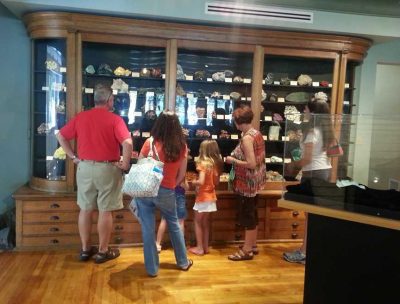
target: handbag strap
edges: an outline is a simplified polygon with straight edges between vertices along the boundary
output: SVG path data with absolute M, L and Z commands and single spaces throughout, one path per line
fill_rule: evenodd
M 150 146 L 150 150 L 148 156 L 152 157 L 154 152 L 155 155 L 156 157 L 157 162 L 158 161 L 160 161 L 159 154 L 158 156 L 157 148 L 155 146 L 154 142 L 154 138 L 151 136 L 149 139 Z
M 333 143 L 332 141 L 331 145 L 332 147 L 335 143 L 335 146 L 339 146 L 340 145 L 336 137 L 335 136 Z

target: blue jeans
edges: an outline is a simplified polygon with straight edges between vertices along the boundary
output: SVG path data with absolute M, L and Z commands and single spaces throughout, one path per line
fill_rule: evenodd
M 185 268 L 188 264 L 186 248 L 184 238 L 178 222 L 175 198 L 175 190 L 160 187 L 157 197 L 151 198 L 136 198 L 138 213 L 138 215 L 141 221 L 142 231 L 142 235 L 144 246 L 144 260 L 147 273 L 152 276 L 157 275 L 159 267 L 159 257 L 156 246 L 155 233 L 155 210 L 157 207 L 160 211 L 162 216 L 166 219 L 171 241 L 174 251 L 176 262 L 179 268 Z

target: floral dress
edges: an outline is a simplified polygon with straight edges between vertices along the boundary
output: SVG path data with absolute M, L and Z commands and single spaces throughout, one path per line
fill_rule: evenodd
M 249 169 L 242 166 L 234 166 L 234 170 L 235 174 L 233 182 L 233 190 L 243 196 L 250 197 L 254 197 L 259 191 L 263 189 L 266 181 L 265 154 L 265 145 L 264 140 L 261 133 L 255 129 L 251 128 L 242 137 L 249 135 L 253 137 L 253 146 L 256 162 L 256 169 Z M 244 153 L 242 149 L 242 139 L 236 147 L 231 154 L 235 158 L 239 160 L 246 161 Z

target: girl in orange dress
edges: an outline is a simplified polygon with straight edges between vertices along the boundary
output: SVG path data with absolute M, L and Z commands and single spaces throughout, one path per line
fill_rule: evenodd
M 211 212 L 217 211 L 216 203 L 217 199 L 215 190 L 215 186 L 219 184 L 219 176 L 221 175 L 223 168 L 223 162 L 217 142 L 214 140 L 205 140 L 200 144 L 199 156 L 196 162 L 196 169 L 198 172 L 198 179 L 193 181 L 192 183 L 196 188 L 196 197 L 193 209 L 195 214 L 194 219 L 195 225 L 196 247 L 188 248 L 190 252 L 197 255 L 202 255 L 209 252 L 209 232 L 210 228 L 209 217 Z

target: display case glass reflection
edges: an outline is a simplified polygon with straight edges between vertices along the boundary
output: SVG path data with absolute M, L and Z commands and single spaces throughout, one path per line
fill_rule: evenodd
M 303 113 L 308 101 L 314 98 L 318 93 L 318 98 L 324 98 L 329 104 L 332 89 L 334 66 L 334 61 L 331 59 L 322 59 L 281 56 L 265 55 L 264 60 L 264 67 L 262 100 L 260 118 L 260 130 L 264 137 L 266 145 L 266 162 L 268 173 L 273 180 L 281 180 L 290 181 L 295 178 L 284 173 L 283 166 L 288 160 L 288 156 L 284 152 L 285 145 L 295 148 L 298 144 L 301 134 L 301 121 Z
M 199 146 L 202 140 L 207 138 L 217 140 L 223 157 L 229 155 L 237 143 L 239 133 L 232 120 L 232 112 L 238 107 L 244 104 L 250 105 L 251 100 L 252 72 L 253 53 L 245 53 L 200 51 L 180 49 L 178 53 L 176 101 L 176 111 L 188 137 L 188 142 L 192 157 L 197 157 Z
M 397 132 L 400 126 L 399 116 L 359 115 L 326 115 L 318 114 L 301 123 L 303 135 L 297 148 L 289 144 L 285 144 L 285 155 L 288 160 L 284 167 L 285 176 L 291 176 L 297 179 L 301 184 L 286 186 L 283 195 L 285 199 L 318 205 L 325 207 L 396 219 L 400 219 L 400 208 L 398 202 L 400 198 L 400 159 L 399 155 L 400 139 Z M 328 122 L 332 126 L 334 140 L 327 143 L 326 149 L 322 138 L 328 136 Z M 312 139 L 314 139 L 312 152 L 308 157 L 306 145 Z

